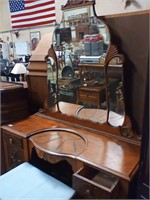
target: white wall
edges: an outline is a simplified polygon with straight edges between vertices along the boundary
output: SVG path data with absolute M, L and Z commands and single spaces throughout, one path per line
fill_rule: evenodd
M 8 0 L 0 0 L 0 31 L 3 31 L 10 30 L 11 26 L 10 19 L 9 9 Z

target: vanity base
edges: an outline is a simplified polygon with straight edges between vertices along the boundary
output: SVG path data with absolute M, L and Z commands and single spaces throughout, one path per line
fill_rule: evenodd
M 126 199 L 130 197 L 128 192 L 134 193 L 131 187 L 138 170 L 139 156 L 140 146 L 124 142 L 111 137 L 105 136 L 100 133 L 93 132 L 82 127 L 77 127 L 72 124 L 68 125 L 62 122 L 38 113 L 21 121 L 6 125 L 1 127 L 3 138 L 7 138 L 8 145 L 5 145 L 4 152 L 8 172 L 13 167 L 10 162 L 13 158 L 9 156 L 9 150 L 17 143 L 17 149 L 13 149 L 19 152 L 13 155 L 16 166 L 21 163 L 16 161 L 20 160 L 20 152 L 22 156 L 22 162 L 31 160 L 32 149 L 35 148 L 40 158 L 48 161 L 53 164 L 63 161 L 70 163 L 74 174 L 73 177 L 73 187 L 78 191 L 80 191 L 79 186 L 84 186 L 85 195 L 88 199 L 91 194 L 95 197 L 99 196 L 99 194 L 103 194 L 102 198 L 113 198 Z M 52 137 L 51 132 L 46 133 L 45 137 L 41 139 L 41 135 L 43 135 L 43 131 L 48 129 L 53 130 L 68 130 L 67 134 L 61 134 L 61 136 L 56 143 L 51 143 L 50 138 Z M 70 136 L 70 140 L 66 140 L 70 130 L 73 133 L 77 133 L 86 140 L 86 144 L 82 149 L 78 143 L 78 137 L 76 136 L 73 142 L 74 135 Z M 109 181 L 109 177 L 113 177 L 112 185 L 110 189 L 105 186 L 101 182 L 95 183 L 96 179 L 107 176 L 105 180 Z M 71 154 L 73 146 L 71 142 L 76 143 L 78 150 L 77 152 L 75 147 L 74 149 L 75 154 Z M 68 150 L 62 141 L 68 141 Z M 90 185 L 90 195 L 88 189 L 89 184 Z M 79 142 L 83 144 L 83 140 L 79 140 Z M 93 175 L 92 179 L 89 175 Z M 119 194 L 117 191 L 119 186 Z M 57 147 L 53 146 L 59 144 Z

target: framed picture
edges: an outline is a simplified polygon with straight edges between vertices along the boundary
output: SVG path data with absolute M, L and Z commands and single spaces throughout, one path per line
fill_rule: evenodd
M 31 43 L 31 51 L 34 51 L 37 46 L 40 39 L 40 32 L 39 31 L 37 32 L 32 32 L 30 33 Z

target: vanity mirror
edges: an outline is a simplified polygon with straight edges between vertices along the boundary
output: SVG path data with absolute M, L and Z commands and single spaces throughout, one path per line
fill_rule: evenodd
M 47 113 L 51 112 L 51 115 L 55 114 L 65 120 L 66 119 L 70 121 L 96 129 L 120 135 L 124 137 L 133 137 L 133 134 L 130 120 L 125 113 L 124 97 L 123 86 L 124 88 L 123 79 L 123 68 L 124 56 L 118 53 L 117 47 L 111 43 L 111 38 L 109 30 L 106 24 L 101 20 L 96 17 L 94 8 L 95 0 L 83 0 L 79 1 L 68 0 L 65 6 L 62 6 L 62 20 L 55 30 L 53 36 L 53 43 L 51 48 L 50 48 L 47 56 L 49 93 L 49 97 L 45 107 Z

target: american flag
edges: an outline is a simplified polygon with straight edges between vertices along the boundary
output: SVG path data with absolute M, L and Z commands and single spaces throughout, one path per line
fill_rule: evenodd
M 50 24 L 56 21 L 55 10 L 55 0 L 9 0 L 10 11 L 11 17 L 11 22 L 12 28 L 24 28 L 38 26 L 43 25 Z

